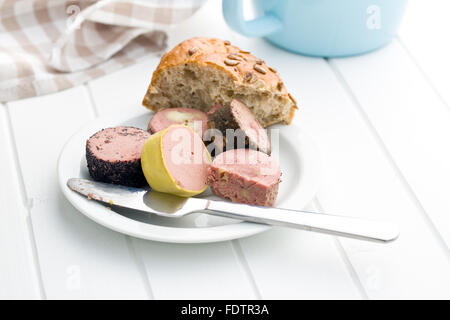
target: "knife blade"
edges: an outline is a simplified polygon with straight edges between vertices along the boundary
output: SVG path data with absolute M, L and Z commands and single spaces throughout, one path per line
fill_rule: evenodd
M 216 201 L 194 198 L 184 198 L 168 194 L 160 193 L 152 190 L 127 187 L 103 183 L 83 179 L 73 178 L 68 180 L 67 184 L 70 189 L 85 196 L 89 199 L 125 208 L 130 208 L 146 213 L 152 213 L 167 217 L 179 217 L 196 212 L 276 226 L 288 227 L 362 240 L 387 243 L 396 240 L 399 235 L 398 225 L 390 222 L 364 219 L 304 211 L 278 208 L 253 206 L 222 201 Z
M 144 189 L 110 184 L 98 182 L 77 178 L 72 178 L 68 180 L 67 184 L 70 189 L 92 200 L 98 201 L 111 206 L 118 206 L 124 208 L 129 208 L 146 213 L 151 213 L 168 217 L 180 217 L 189 213 L 206 209 L 209 201 L 204 199 L 192 198 L 186 198 L 150 190 L 150 188 Z

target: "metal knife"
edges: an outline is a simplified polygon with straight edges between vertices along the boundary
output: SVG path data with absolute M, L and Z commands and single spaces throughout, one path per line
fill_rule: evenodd
M 149 190 L 115 185 L 91 181 L 85 179 L 73 178 L 68 180 L 67 184 L 70 189 L 90 199 L 110 205 L 137 210 L 144 213 L 150 213 L 166 217 L 175 218 L 194 213 L 202 213 L 276 226 L 289 227 L 310 231 L 363 240 L 387 243 L 397 239 L 400 231 L 395 223 L 371 220 L 288 209 L 253 206 L 222 201 L 217 201 L 195 198 L 185 198 Z

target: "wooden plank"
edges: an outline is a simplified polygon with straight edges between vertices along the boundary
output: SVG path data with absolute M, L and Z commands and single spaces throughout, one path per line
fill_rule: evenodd
M 323 182 L 317 198 L 324 212 L 378 219 L 387 219 L 399 222 L 402 232 L 401 237 L 393 244 L 381 245 L 352 240 L 339 239 L 347 256 L 369 298 L 396 298 L 435 297 L 448 298 L 450 281 L 448 253 L 430 226 L 427 219 L 411 197 L 402 181 L 367 122 L 331 69 L 324 60 L 299 56 L 278 49 L 261 40 L 249 40 L 248 45 L 255 53 L 264 52 L 266 61 L 276 66 L 282 76 L 288 88 L 299 101 L 301 108 L 293 121 L 316 139 L 322 155 L 323 169 Z M 392 92 L 393 98 L 397 97 L 394 90 L 389 89 L 393 84 L 384 78 L 378 81 L 370 95 L 373 100 L 374 93 Z M 354 69 L 360 71 L 359 81 L 364 82 L 368 74 L 367 64 L 358 64 Z M 371 71 L 381 73 L 385 68 L 382 60 Z M 285 269 L 280 262 L 280 274 Z M 342 59 L 351 65 L 351 59 Z M 294 253 L 295 244 L 291 246 Z M 367 95 L 369 91 L 361 91 Z
M 27 194 L 31 206 L 31 217 L 36 240 L 43 280 L 47 298 L 68 299 L 148 298 L 145 284 L 129 249 L 126 239 L 123 235 L 108 230 L 87 219 L 70 205 L 62 195 L 57 184 L 56 169 L 57 158 L 63 145 L 70 136 L 85 123 L 93 118 L 93 113 L 84 87 L 78 87 L 58 93 L 10 103 L 9 107 L 20 164 Z
M 214 298 L 256 298 L 250 283 L 243 270 L 230 242 L 217 243 L 204 245 L 185 245 L 167 244 L 133 239 L 132 243 L 135 247 L 137 253 L 142 260 L 150 280 L 153 294 L 156 299 L 183 298 L 203 299 Z M 90 82 L 88 87 L 100 116 L 118 113 L 125 115 L 144 108 L 140 104 L 149 82 L 153 71 L 157 67 L 160 57 L 148 59 L 142 63 L 103 77 Z M 207 271 L 204 266 L 208 266 Z
M 180 298 L 206 299 L 211 298 L 253 298 L 257 295 L 251 285 L 251 281 L 244 272 L 241 262 L 234 252 L 231 242 L 196 245 L 182 245 L 158 243 L 133 239 L 136 250 L 143 262 L 151 283 L 152 290 L 154 297 L 159 299 Z M 129 114 L 134 110 L 142 109 L 141 102 L 151 78 L 153 72 L 159 62 L 160 57 L 150 57 L 143 62 L 90 82 L 89 87 L 93 100 L 100 116 L 115 113 Z M 210 14 L 211 10 L 217 10 L 218 3 L 210 1 L 197 13 L 195 18 L 178 26 L 170 31 L 169 42 L 169 47 L 193 35 L 201 35 L 207 32 L 211 37 L 217 28 L 204 28 L 204 23 L 211 20 Z M 205 266 L 210 266 L 206 270 Z
M 405 179 L 437 229 L 445 240 L 447 247 L 450 246 L 450 216 L 446 213 L 450 211 L 450 199 L 447 194 L 450 187 L 450 151 L 448 140 L 450 136 L 450 111 L 438 97 L 400 45 L 395 40 L 389 47 L 373 54 L 356 58 L 333 61 L 350 87 L 362 109 L 372 123 L 376 132 L 383 141 L 393 160 L 399 168 L 399 172 Z
M 37 269 L 37 261 L 35 261 L 33 251 L 33 242 L 32 235 L 28 227 L 28 212 L 22 198 L 17 170 L 18 165 L 15 161 L 14 152 L 14 147 L 11 142 L 11 135 L 7 117 L 6 106 L 0 104 L 0 151 L 0 177 L 2 177 L 0 184 L 0 201 L 1 205 L 0 218 L 0 299 L 36 299 L 41 298 L 39 283 L 39 277 Z
M 207 1 L 203 6 L 194 16 L 171 29 L 168 33 L 169 34 L 168 43 L 170 48 L 174 46 L 180 42 L 192 37 L 202 36 L 203 37 L 211 37 L 223 39 L 226 39 L 232 42 L 239 38 L 245 38 L 240 35 L 232 31 L 227 25 L 221 13 L 222 11 L 222 5 L 221 1 Z M 244 6 L 248 7 L 248 3 Z
M 90 82 L 89 85 L 93 93 L 92 97 L 99 112 L 103 115 L 114 113 L 130 112 L 143 109 L 141 103 L 152 77 L 153 72 L 158 64 L 161 56 L 150 56 L 138 64 L 121 70 Z M 196 36 L 216 37 L 233 40 L 244 38 L 233 32 L 227 27 L 222 15 L 216 13 L 222 11 L 220 1 L 207 1 L 203 7 L 191 18 L 169 30 L 168 31 L 168 50 L 183 40 Z
M 365 293 L 358 291 L 358 279 L 353 279 L 339 251 L 334 237 L 285 228 L 275 228 L 265 233 L 239 240 L 239 244 L 255 280 L 258 289 L 264 299 L 360 299 L 365 297 Z M 312 211 L 317 210 L 310 205 L 307 209 Z M 295 204 L 290 206 L 295 208 Z
M 366 294 L 359 284 L 360 281 L 357 276 L 352 276 L 352 266 L 346 263 L 346 253 L 339 250 L 337 241 L 332 237 L 307 233 L 288 229 L 276 229 L 266 234 L 239 240 L 240 245 L 258 288 L 263 298 L 309 299 L 318 298 L 329 299 L 333 298 L 352 299 L 365 298 Z M 319 79 L 324 71 L 322 60 L 302 57 L 287 53 L 268 44 L 261 40 L 244 38 L 235 34 L 231 37 L 234 43 L 252 51 L 256 55 L 266 60 L 268 64 L 276 66 L 291 91 L 300 99 L 300 105 L 303 106 L 303 88 L 295 84 L 299 75 L 303 80 L 313 76 Z M 324 85 L 319 81 L 314 83 L 320 88 Z M 295 201 L 286 206 L 296 208 Z M 301 110 L 296 117 L 301 119 L 303 115 Z M 261 251 L 261 245 L 271 249 Z M 301 61 L 301 68 L 296 67 L 297 61 Z M 314 108 L 316 102 L 310 106 Z M 336 84 L 335 80 L 331 83 Z
M 423 1 L 417 0 L 415 1 L 409 1 L 408 8 L 398 36 L 402 44 L 413 58 L 428 80 L 445 102 L 450 108 L 450 43 L 448 40 L 448 32 L 450 29 L 450 21 L 447 14 L 450 10 L 450 2 L 446 0 Z
M 202 244 L 184 245 L 159 243 L 135 239 L 136 247 L 141 254 L 148 274 L 155 299 L 256 299 L 257 295 L 252 286 L 234 251 L 230 241 L 208 244 Z
M 132 114 L 136 112 L 145 110 L 141 103 L 151 80 L 152 73 L 158 64 L 160 59 L 158 56 L 152 56 L 139 63 L 90 82 L 88 86 L 97 110 L 100 116 L 105 116 L 113 114 Z

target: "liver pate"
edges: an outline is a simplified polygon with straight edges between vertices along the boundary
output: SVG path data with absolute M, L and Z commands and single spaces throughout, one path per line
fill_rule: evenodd
M 86 156 L 88 169 L 92 178 L 97 181 L 135 187 L 140 187 L 146 185 L 146 181 L 141 169 L 141 151 L 145 142 L 151 135 L 144 130 L 131 127 L 116 127 L 101 130 L 88 139 L 86 146 Z
M 202 190 L 207 187 L 207 176 L 210 160 L 208 153 L 200 137 L 196 135 L 188 128 L 181 126 L 171 126 L 162 139 L 162 152 L 165 166 L 172 177 L 181 188 L 191 190 Z
M 189 126 L 191 128 L 203 138 L 203 134 L 207 129 L 207 114 L 199 110 L 188 108 L 168 108 L 170 109 L 165 109 L 156 113 L 150 121 L 147 129 L 154 133 L 155 133 L 165 129 L 174 124 L 177 124 Z
M 217 154 L 223 151 L 238 148 L 248 148 L 260 151 L 270 155 L 271 151 L 270 141 L 266 131 L 260 124 L 250 109 L 238 100 L 234 99 L 230 104 L 220 107 L 215 107 L 213 112 L 208 113 L 208 128 L 213 130 L 215 129 L 219 131 L 221 136 L 218 140 L 216 136 L 213 138 L 215 145 L 215 153 Z M 214 131 L 208 133 L 214 136 Z
M 234 202 L 244 203 L 253 205 L 268 206 L 273 206 L 276 201 L 281 174 L 280 168 L 276 160 L 261 152 L 249 149 L 236 149 L 224 152 L 217 156 L 210 167 L 208 177 L 208 181 L 213 192 L 220 197 L 229 199 Z

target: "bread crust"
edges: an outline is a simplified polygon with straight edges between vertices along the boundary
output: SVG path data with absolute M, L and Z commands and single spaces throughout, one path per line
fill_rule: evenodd
M 283 96 L 293 102 L 290 110 L 284 119 L 276 119 L 273 123 L 282 122 L 290 124 L 298 107 L 296 102 L 288 92 L 284 84 L 276 70 L 266 65 L 264 61 L 256 57 L 249 52 L 242 50 L 226 41 L 214 38 L 195 37 L 182 42 L 166 53 L 162 57 L 160 63 L 154 72 L 152 79 L 142 103 L 147 108 L 154 111 L 158 111 L 156 107 L 152 106 L 150 94 L 157 89 L 155 85 L 160 74 L 167 68 L 184 64 L 196 64 L 202 66 L 212 65 L 226 72 L 239 85 L 252 86 L 258 81 L 258 89 L 270 91 Z M 230 55 L 235 56 L 240 60 L 230 59 Z M 235 65 L 231 65 L 235 61 L 240 61 Z M 272 123 L 265 123 L 264 127 Z M 262 68 L 262 72 L 258 71 Z

